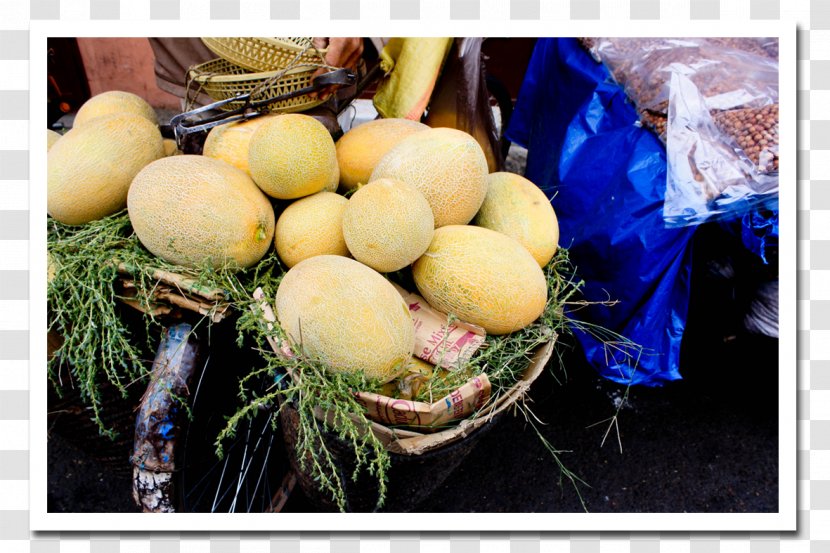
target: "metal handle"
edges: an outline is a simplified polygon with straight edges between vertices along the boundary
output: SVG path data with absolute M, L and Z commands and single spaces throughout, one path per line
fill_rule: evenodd
M 328 87 L 351 86 L 357 78 L 353 72 L 345 68 L 341 68 L 320 75 L 314 78 L 310 85 L 275 97 L 257 101 L 252 99 L 252 93 L 241 94 L 235 97 L 215 102 L 174 116 L 169 122 L 178 145 L 181 147 L 183 137 L 187 134 L 204 131 L 222 124 L 248 120 L 260 116 L 266 112 L 262 109 L 273 103 L 319 91 Z M 203 113 L 213 111 L 233 102 L 244 102 L 241 107 L 228 111 L 202 118 L 197 116 Z

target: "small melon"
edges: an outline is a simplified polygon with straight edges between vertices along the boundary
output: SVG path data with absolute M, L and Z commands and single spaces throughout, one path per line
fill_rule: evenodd
M 488 333 L 496 335 L 506 334 L 523 328 L 537 319 L 543 313 L 547 300 L 547 283 L 544 274 L 536 261 L 520 243 L 504 234 L 481 227 L 462 225 L 451 225 L 437 229 L 427 252 L 413 264 L 413 276 L 417 288 L 430 305 L 441 311 L 454 314 L 463 321 L 482 326 Z
M 302 114 L 284 114 L 270 119 L 262 124 L 253 134 L 250 140 L 248 158 L 250 173 L 257 185 L 269 196 L 281 199 L 294 199 L 310 195 L 320 191 L 336 189 L 340 177 L 334 142 L 325 126 L 313 117 Z
M 323 191 L 294 201 L 283 211 L 276 223 L 275 244 L 278 255 L 285 265 L 290 268 L 306 258 L 324 254 L 348 256 L 349 252 L 344 239 L 342 222 L 344 211 L 349 200 L 339 194 Z
M 244 172 L 224 162 L 203 156 L 191 155 L 178 155 L 163 158 L 147 166 L 135 177 L 129 190 L 128 203 L 129 216 L 134 230 L 140 241 L 150 252 L 171 263 L 188 267 L 200 267 L 206 264 L 216 268 L 230 263 L 244 268 L 253 265 L 269 251 L 273 240 L 275 217 L 270 201 Z
M 436 228 L 454 224 L 466 224 L 471 221 L 479 209 L 486 195 L 488 170 L 486 158 L 479 144 L 468 133 L 450 128 L 437 128 L 415 133 L 403 140 L 382 158 L 371 175 L 370 182 L 380 178 L 396 178 L 414 186 L 424 194 L 432 209 Z
M 284 275 L 276 295 L 276 309 L 279 322 L 292 342 L 301 346 L 308 356 L 321 360 L 333 371 L 355 372 L 362 371 L 367 377 L 385 382 L 392 380 L 405 370 L 414 347 L 414 325 L 406 303 L 391 283 L 378 273 L 353 259 L 339 256 L 324 255 L 309 258 L 297 264 Z
M 370 121 L 355 127 L 346 132 L 336 143 L 336 150 L 340 173 L 340 188 L 344 190 L 352 190 L 360 184 L 365 184 L 369 182 L 372 172 L 379 161 L 387 152 L 405 138 L 416 132 L 429 129 L 429 127 L 419 122 L 401 118 L 389 118 Z
M 255 117 L 244 122 L 236 123 L 222 124 L 212 128 L 206 137 L 203 148 L 203 155 L 225 161 L 249 174 L 248 152 L 251 138 L 259 127 L 270 119 L 278 116 L 274 114 Z
M 426 251 L 432 239 L 434 228 L 434 221 L 431 209 L 423 194 L 414 187 L 396 179 L 382 178 L 361 187 L 349 198 L 343 217 L 343 235 L 348 249 L 357 260 L 382 273 L 397 271 L 411 264 Z
M 506 172 L 495 172 L 488 177 L 488 191 L 480 210 L 474 219 L 473 224 L 503 233 L 519 241 L 531 254 L 541 267 L 545 267 L 550 261 L 557 250 L 559 235 L 558 221 L 550 202 L 543 192 L 532 182 L 517 174 Z
M 151 105 L 138 95 L 129 92 L 116 90 L 99 93 L 88 100 L 81 106 L 76 115 L 73 124 L 75 128 L 83 126 L 92 119 L 108 114 L 119 113 L 131 113 L 143 117 L 155 125 L 159 124 L 157 116 Z
M 47 151 L 51 150 L 52 146 L 64 135 L 62 135 L 50 129 L 47 129 Z
M 99 117 L 80 128 L 75 128 L 62 137 L 47 154 L 47 212 L 56 220 L 65 224 L 83 224 L 106 216 L 126 207 L 128 189 L 133 178 L 144 166 L 164 156 L 163 140 L 158 127 L 139 115 L 121 113 Z

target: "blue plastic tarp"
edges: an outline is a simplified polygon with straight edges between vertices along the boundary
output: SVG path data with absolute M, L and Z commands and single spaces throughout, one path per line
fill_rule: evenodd
M 595 62 L 573 39 L 540 39 L 535 47 L 507 133 L 509 140 L 528 148 L 526 176 L 550 197 L 560 224 L 560 246 L 567 247 L 578 277 L 586 282 L 582 291 L 590 306 L 572 312 L 576 333 L 590 363 L 606 378 L 621 383 L 656 385 L 680 378 L 679 363 L 680 346 L 686 321 L 690 285 L 692 228 L 666 228 L 662 213 L 666 187 L 666 154 L 664 145 L 650 132 L 640 127 L 635 109 L 602 65 Z M 588 327 L 608 329 L 644 347 L 642 356 L 628 356 L 619 350 L 612 336 L 597 337 L 597 332 L 583 330 Z M 617 305 L 607 305 L 607 300 L 617 300 Z

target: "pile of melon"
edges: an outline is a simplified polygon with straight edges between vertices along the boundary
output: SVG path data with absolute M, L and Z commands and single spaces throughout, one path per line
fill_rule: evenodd
M 48 214 L 66 225 L 83 225 L 126 208 L 137 239 L 154 255 L 179 267 L 250 267 L 275 251 L 285 270 L 275 300 L 278 322 L 293 345 L 336 371 L 361 372 L 383 383 L 398 377 L 412 359 L 415 328 L 408 307 L 389 279 L 405 271 L 430 306 L 497 335 L 515 332 L 538 320 L 548 302 L 548 287 L 544 270 L 558 247 L 558 224 L 549 200 L 534 184 L 514 173 L 489 173 L 484 152 L 473 137 L 456 129 L 434 128 L 404 119 L 380 119 L 354 127 L 335 142 L 321 122 L 304 114 L 266 115 L 247 122 L 216 126 L 207 137 L 203 155 L 169 155 L 150 107 L 141 99 L 128 93 L 106 93 L 93 98 L 79 111 L 75 128 L 51 145 L 48 154 Z

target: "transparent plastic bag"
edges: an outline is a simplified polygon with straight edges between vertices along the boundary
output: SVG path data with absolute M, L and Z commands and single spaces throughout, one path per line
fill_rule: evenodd
M 771 104 L 758 108 L 712 111 L 709 101 L 689 78 L 680 73 L 673 73 L 671 79 L 666 148 L 667 152 L 667 186 L 664 207 L 664 218 L 668 226 L 688 226 L 720 218 L 735 217 L 761 205 L 768 205 L 777 198 L 778 186 L 777 159 L 778 152 L 777 133 L 778 119 L 777 104 Z M 756 121 L 756 116 L 767 119 Z
M 678 73 L 688 77 L 706 98 L 712 109 L 733 109 L 737 107 L 758 107 L 778 102 L 778 86 L 777 40 L 764 38 L 601 38 L 594 41 L 592 50 L 596 58 L 607 66 L 613 76 L 640 111 L 645 110 L 667 114 L 671 74 Z M 776 51 L 776 58 L 767 53 L 767 49 Z
M 777 196 L 778 174 L 778 39 L 763 37 L 723 37 L 719 38 L 601 38 L 581 42 L 597 60 L 603 63 L 634 104 L 643 125 L 656 133 L 667 146 L 668 175 L 664 214 L 668 226 L 682 226 L 698 224 L 709 220 L 738 216 Z

